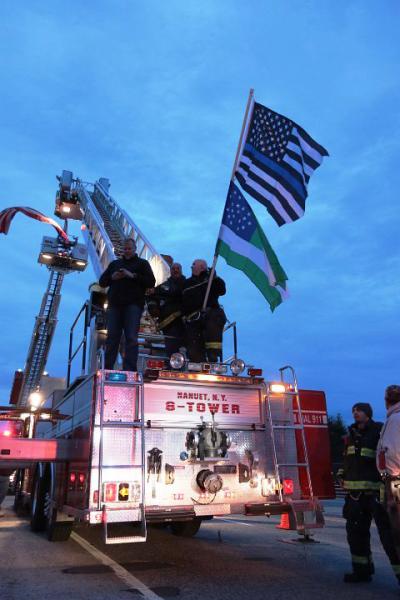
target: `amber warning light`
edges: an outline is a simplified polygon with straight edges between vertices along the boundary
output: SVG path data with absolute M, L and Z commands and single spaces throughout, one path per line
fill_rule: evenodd
M 282 394 L 286 392 L 286 386 L 282 383 L 270 383 L 269 385 L 269 389 L 271 393 Z

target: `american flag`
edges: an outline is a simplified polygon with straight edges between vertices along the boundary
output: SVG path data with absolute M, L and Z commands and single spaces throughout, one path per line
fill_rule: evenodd
M 304 214 L 308 183 L 313 171 L 321 165 L 324 156 L 328 156 L 328 152 L 314 140 L 298 125 L 291 120 L 254 101 L 254 107 L 250 121 L 246 140 L 238 160 L 238 166 L 235 174 L 242 188 L 263 204 L 279 226 L 298 219 Z
M 5 209 L 0 212 L 0 233 L 7 234 L 9 230 L 11 222 L 16 214 L 19 212 L 21 212 L 29 217 L 48 224 L 52 225 L 57 231 L 59 235 L 63 238 L 65 242 L 70 243 L 68 236 L 58 223 L 54 220 L 44 215 L 35 209 L 28 207 L 12 207 Z

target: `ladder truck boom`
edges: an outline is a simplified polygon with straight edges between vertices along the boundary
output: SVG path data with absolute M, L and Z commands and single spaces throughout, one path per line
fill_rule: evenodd
M 30 395 L 33 392 L 39 387 L 41 378 L 45 369 L 46 364 L 57 321 L 57 315 L 61 297 L 61 289 L 64 277 L 64 273 L 57 271 L 51 270 L 46 291 L 43 298 L 39 314 L 36 318 L 33 332 L 27 356 L 22 385 L 18 401 L 18 406 L 26 406 Z
M 100 178 L 93 186 L 92 192 L 88 190 L 89 185 L 77 179 L 75 184 L 75 188 L 83 214 L 83 234 L 96 276 L 99 277 L 109 264 L 113 260 L 122 252 L 123 242 L 125 238 L 133 238 L 136 242 L 138 256 L 149 261 L 155 276 L 157 286 L 169 277 L 169 267 L 166 261 L 155 249 L 131 218 L 118 204 L 109 193 L 110 184 L 108 179 Z
M 110 183 L 108 179 L 102 177 L 92 185 L 73 178 L 73 172 L 64 170 L 58 178 L 60 187 L 57 192 L 55 215 L 65 219 L 83 220 L 82 232 L 96 277 L 99 278 L 110 262 L 115 259 L 122 250 L 124 238 L 131 237 L 136 241 L 139 256 L 149 261 L 156 278 L 156 285 L 162 283 L 169 275 L 169 267 L 163 257 L 159 254 L 130 217 L 109 194 Z M 39 313 L 36 318 L 24 370 L 23 381 L 16 406 L 26 406 L 31 393 L 38 389 L 46 364 L 57 322 L 57 316 L 61 298 L 61 290 L 65 274 L 74 270 L 82 270 L 87 264 L 86 252 L 82 244 L 75 244 L 76 248 L 68 249 L 62 246 L 62 241 L 54 238 L 44 237 L 39 261 L 50 269 L 49 281 L 44 295 Z M 58 256 L 66 253 L 70 256 Z

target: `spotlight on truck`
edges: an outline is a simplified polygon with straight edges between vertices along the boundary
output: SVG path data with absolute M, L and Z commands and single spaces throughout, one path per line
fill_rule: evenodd
M 35 410 L 40 406 L 43 400 L 42 396 L 39 392 L 35 391 L 37 392 L 32 392 L 29 396 L 29 403 L 32 409 Z
M 86 246 L 83 244 L 74 243 L 70 246 L 65 245 L 57 238 L 45 236 L 42 241 L 41 251 L 39 255 L 38 262 L 45 265 L 54 270 L 66 273 L 74 271 L 81 271 L 85 270 L 88 263 L 88 252 Z
M 178 352 L 172 354 L 169 360 L 171 368 L 174 369 L 178 370 L 182 368 L 183 367 L 185 363 L 185 359 L 184 355 Z
M 239 375 L 244 371 L 245 367 L 245 362 L 241 359 L 233 359 L 230 364 L 230 368 L 233 375 Z

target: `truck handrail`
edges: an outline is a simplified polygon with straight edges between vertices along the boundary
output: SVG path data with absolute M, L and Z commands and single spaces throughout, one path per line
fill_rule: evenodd
M 67 381 L 67 389 L 70 385 L 71 369 L 72 363 L 76 355 L 77 355 L 81 348 L 83 348 L 82 353 L 81 371 L 81 375 L 85 374 L 86 365 L 87 343 L 87 332 L 89 325 L 89 303 L 90 302 L 86 301 L 81 308 L 70 329 L 69 344 L 68 358 Z M 80 319 L 83 312 L 85 315 L 84 322 L 83 337 L 76 348 L 73 352 L 73 336 L 75 328 Z

